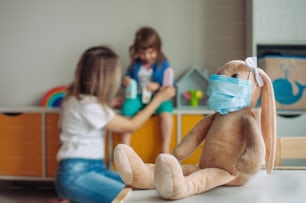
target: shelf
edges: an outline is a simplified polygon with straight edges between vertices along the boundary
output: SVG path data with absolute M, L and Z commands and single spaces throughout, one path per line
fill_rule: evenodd
M 17 113 L 24 112 L 22 113 L 39 112 L 59 112 L 60 110 L 60 108 L 52 108 L 37 106 L 0 106 L 0 112 Z

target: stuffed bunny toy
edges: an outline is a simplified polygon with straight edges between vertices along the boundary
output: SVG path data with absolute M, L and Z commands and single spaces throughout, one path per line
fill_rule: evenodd
M 234 60 L 227 63 L 216 73 L 210 76 L 208 88 L 208 94 L 209 98 L 207 104 L 209 108 L 214 109 L 217 113 L 204 117 L 182 140 L 174 149 L 173 154 L 159 154 L 154 164 L 145 164 L 142 160 L 130 146 L 122 144 L 116 146 L 114 152 L 114 159 L 118 172 L 127 185 L 139 189 L 156 189 L 163 199 L 179 199 L 205 192 L 221 185 L 234 186 L 242 186 L 265 164 L 266 172 L 271 174 L 274 164 L 276 133 L 276 112 L 273 88 L 271 81 L 265 72 L 257 67 L 256 57 L 250 57 L 245 60 Z M 204 139 L 205 141 L 198 165 L 181 165 L 180 161 L 188 157 L 200 144 Z M 261 108 L 255 108 L 260 95 L 261 97 Z

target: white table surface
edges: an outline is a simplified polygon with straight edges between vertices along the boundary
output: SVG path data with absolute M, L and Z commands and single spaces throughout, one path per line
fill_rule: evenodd
M 160 202 L 185 203 L 201 202 L 208 203 L 281 203 L 306 203 L 306 170 L 275 170 L 269 175 L 263 170 L 257 173 L 246 185 L 233 187 L 226 186 L 222 186 L 201 194 L 186 198 L 174 201 L 166 200 L 161 199 L 157 191 L 155 190 L 133 190 L 124 202 L 129 203 L 151 202 L 149 203 Z

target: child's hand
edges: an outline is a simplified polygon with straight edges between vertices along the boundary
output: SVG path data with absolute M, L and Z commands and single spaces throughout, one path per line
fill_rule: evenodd
M 151 92 L 153 92 L 157 90 L 158 90 L 159 86 L 160 87 L 159 83 L 152 82 L 148 82 L 146 86 L 146 89 Z
M 164 86 L 166 87 L 161 87 L 160 89 L 154 97 L 154 98 L 158 97 L 159 98 L 163 101 L 165 101 L 171 99 L 174 95 L 175 97 L 176 91 L 176 89 L 174 87 L 170 86 Z
M 120 97 L 116 97 L 112 100 L 111 105 L 111 107 L 114 108 L 120 108 L 124 101 L 124 98 Z
M 131 79 L 129 76 L 125 76 L 122 81 L 122 83 L 125 87 L 129 86 L 130 82 L 130 78 Z

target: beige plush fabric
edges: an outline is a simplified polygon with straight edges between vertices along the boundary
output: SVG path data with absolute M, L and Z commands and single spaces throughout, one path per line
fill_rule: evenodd
M 183 139 L 175 148 L 173 154 L 160 154 L 157 158 L 155 165 L 148 165 L 142 162 L 141 158 L 127 145 L 117 145 L 114 155 L 115 161 L 118 171 L 126 184 L 135 188 L 146 189 L 155 187 L 162 198 L 169 199 L 178 199 L 205 192 L 215 187 L 223 185 L 243 185 L 259 170 L 264 160 L 267 172 L 270 173 L 273 168 L 274 163 L 276 135 L 276 113 L 274 95 L 273 89 L 271 81 L 262 69 L 256 69 L 264 82 L 263 88 L 258 87 L 253 73 L 244 61 L 236 60 L 226 63 L 218 72 L 218 74 L 225 75 L 230 77 L 237 73 L 239 79 L 252 80 L 252 101 L 250 107 L 224 115 L 217 113 L 208 116 L 202 119 Z M 188 157 L 199 145 L 205 138 L 205 144 L 197 166 L 191 167 L 187 167 L 181 166 L 180 161 Z M 260 95 L 262 104 L 260 109 L 255 109 L 255 105 Z

